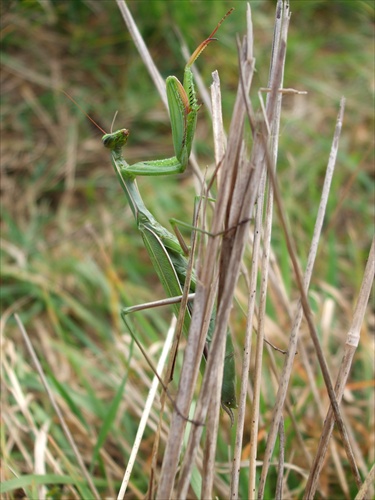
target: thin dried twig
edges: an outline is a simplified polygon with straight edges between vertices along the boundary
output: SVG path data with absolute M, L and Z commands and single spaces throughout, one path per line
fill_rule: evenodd
M 266 465 L 263 470 L 268 469 L 269 457 L 271 456 L 273 448 L 275 441 L 278 424 L 278 420 L 274 417 L 272 421 L 271 432 L 268 438 L 268 445 L 272 442 L 271 446 L 267 446 L 266 451 L 265 461 Z M 296 350 L 295 347 L 289 346 L 288 352 L 289 354 L 286 359 L 285 363 L 289 363 L 288 374 L 286 381 L 285 378 L 286 372 L 284 372 L 281 381 L 280 389 L 284 387 L 282 393 L 284 393 L 282 400 L 283 402 L 285 399 L 286 391 L 291 371 L 294 354 Z M 278 401 L 275 407 L 276 414 L 280 416 L 282 410 L 283 404 L 279 405 L 280 401 Z M 250 122 L 251 123 L 255 120 L 251 115 L 250 108 L 248 113 Z M 296 336 L 292 335 L 290 340 L 296 342 Z M 308 265 L 308 269 L 312 270 L 312 265 Z M 322 223 L 322 219 L 320 217 L 320 221 L 320 225 Z M 263 488 L 265 484 L 261 484 L 261 488 Z M 318 241 L 318 238 L 317 238 L 312 241 Z M 332 152 L 331 158 L 332 160 L 332 155 L 335 157 Z M 336 153 L 337 151 L 337 143 L 336 145 Z M 271 165 L 271 160 L 268 160 L 270 163 Z M 300 318 L 302 320 L 302 313 Z M 325 192 L 328 193 L 329 189 Z M 286 366 L 284 365 L 284 371 Z M 322 213 L 324 214 L 324 209 Z M 278 397 L 280 396 L 280 391 Z M 254 491 L 251 493 L 254 494 Z M 306 282 L 306 276 L 305 279 Z
M 285 439 L 284 420 L 285 419 L 281 418 L 279 426 L 279 455 L 278 472 L 276 485 L 275 496 L 275 500 L 281 500 L 283 497 L 283 481 L 284 473 L 285 451 Z

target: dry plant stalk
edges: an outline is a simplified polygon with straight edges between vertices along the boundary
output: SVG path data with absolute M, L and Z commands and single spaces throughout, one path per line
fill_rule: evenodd
M 273 195 L 272 186 L 270 186 L 267 199 L 263 243 L 264 250 L 261 266 L 261 288 L 259 294 L 259 305 L 258 332 L 256 342 L 255 365 L 253 380 L 253 388 L 254 392 L 251 414 L 250 448 L 249 471 L 249 486 L 248 493 L 251 498 L 255 496 L 255 491 L 258 425 L 259 421 L 262 366 L 266 312 L 266 306 L 271 238 L 273 206 Z M 285 6 L 279 0 L 276 9 L 274 37 L 270 71 L 269 85 L 274 93 L 282 87 L 283 76 L 285 61 L 285 49 L 290 16 L 288 2 Z M 277 93 L 276 108 L 273 119 L 269 118 L 269 110 L 272 94 L 268 95 L 265 113 L 268 120 L 270 140 L 269 145 L 265 144 L 265 137 L 260 142 L 260 148 L 263 154 L 262 159 L 266 156 L 266 147 L 272 151 L 271 169 L 275 171 L 276 167 L 281 109 L 281 103 L 282 93 Z M 263 207 L 266 190 L 266 170 L 264 168 L 258 195 L 255 229 L 255 234 L 262 234 Z M 253 253 L 258 256 L 260 243 L 260 237 L 254 239 Z M 257 276 L 252 272 L 251 290 L 255 289 Z M 250 295 L 248 308 L 251 312 L 254 307 L 252 298 Z M 249 115 L 250 123 L 254 122 L 253 116 Z M 232 481 L 232 489 L 236 487 Z M 249 331 L 252 325 L 248 325 Z M 256 146 L 254 143 L 254 152 Z

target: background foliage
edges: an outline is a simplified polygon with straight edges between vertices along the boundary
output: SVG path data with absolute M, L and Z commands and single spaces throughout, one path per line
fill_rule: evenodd
M 168 116 L 131 40 L 115 3 L 78 0 L 65 2 L 21 0 L 2 3 L 2 83 L 1 130 L 2 175 L 1 190 L 2 218 L 2 337 L 4 355 L 2 404 L 17 421 L 11 433 L 6 419 L 6 441 L 13 432 L 14 445 L 7 447 L 6 460 L 20 475 L 33 472 L 32 462 L 33 438 L 26 431 L 29 425 L 12 395 L 10 373 L 15 373 L 24 394 L 31 396 L 31 412 L 38 427 L 48 420 L 58 450 L 66 447 L 11 315 L 19 311 L 36 349 L 42 353 L 45 371 L 71 416 L 80 439 L 90 437 L 86 452 L 103 494 L 110 494 L 119 480 L 136 428 L 141 401 L 136 401 L 110 421 L 106 411 L 124 375 L 126 362 L 117 349 L 123 329 L 119 316 L 120 306 L 157 299 L 163 296 L 115 177 L 106 151 L 101 147 L 100 134 L 58 88 L 66 91 L 107 131 L 117 110 L 115 128 L 127 127 L 132 132 L 126 152 L 128 162 L 171 156 L 172 146 Z M 279 177 L 301 259 L 305 260 L 341 95 L 347 98 L 346 114 L 326 227 L 312 285 L 320 295 L 316 305 L 318 315 L 334 300 L 336 307 L 329 323 L 337 336 L 346 326 L 359 287 L 373 231 L 374 171 L 373 166 L 374 100 L 373 4 L 369 1 L 291 1 L 292 18 L 288 46 L 285 86 L 309 91 L 307 97 L 285 97 L 280 144 Z M 162 75 L 182 76 L 184 64 L 178 36 L 182 35 L 191 50 L 204 38 L 232 5 L 236 10 L 221 27 L 216 44 L 211 44 L 197 64 L 208 86 L 211 72 L 218 68 L 222 84 L 224 118 L 228 127 L 238 75 L 235 36 L 244 32 L 245 3 L 236 1 L 129 1 L 128 5 Z M 170 217 L 191 221 L 194 191 L 192 178 L 189 172 L 179 178 L 143 179 L 139 182 L 145 201 L 158 220 L 167 226 Z M 373 337 L 369 315 L 353 374 L 355 387 L 347 403 L 355 401 L 359 445 L 370 464 L 374 457 L 366 429 L 374 425 L 369 403 L 374 396 L 371 390 Z M 255 32 L 257 67 L 254 89 L 266 85 L 274 11 L 274 1 L 251 2 Z M 202 168 L 211 163 L 213 154 L 209 122 L 203 107 L 199 115 L 195 146 Z M 159 333 L 169 319 L 169 311 L 150 314 L 151 322 L 141 319 L 140 335 L 147 345 L 161 345 Z M 283 268 L 287 285 L 292 279 L 284 245 L 275 226 L 273 247 Z M 108 422 L 106 441 L 100 445 L 110 458 L 91 458 L 102 422 Z M 301 408 L 304 429 L 314 434 L 314 416 Z M 145 492 L 141 461 L 132 487 Z M 326 489 L 335 493 L 336 483 L 327 470 Z M 133 368 L 128 376 L 136 388 L 138 367 Z M 230 433 L 224 431 L 222 450 L 224 456 Z M 234 326 L 234 331 L 241 332 L 243 317 Z M 145 370 L 144 363 L 138 355 L 136 362 Z M 326 337 L 326 342 L 335 344 L 335 337 Z M 277 322 L 277 312 L 270 310 L 273 320 Z

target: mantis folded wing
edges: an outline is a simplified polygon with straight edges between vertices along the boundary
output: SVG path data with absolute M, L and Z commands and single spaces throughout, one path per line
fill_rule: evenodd
M 122 156 L 122 148 L 126 144 L 129 134 L 128 129 L 122 129 L 110 134 L 103 135 L 102 142 L 111 152 L 111 158 L 116 174 L 125 193 L 147 250 L 155 269 L 168 297 L 180 296 L 184 287 L 188 266 L 188 262 L 176 237 L 157 222 L 151 213 L 147 210 L 139 192 L 135 179 L 136 175 L 165 175 L 183 172 L 187 166 L 196 125 L 198 105 L 195 91 L 191 66 L 207 45 L 214 40 L 213 36 L 221 24 L 222 20 L 208 38 L 199 45 L 189 60 L 185 68 L 183 85 L 173 76 L 168 77 L 166 81 L 167 95 L 171 122 L 175 156 L 171 158 L 160 160 L 140 162 L 129 166 Z M 237 408 L 235 388 L 235 368 L 233 346 L 229 330 L 226 342 L 225 360 L 221 398 L 222 405 L 231 415 L 231 408 Z M 189 330 L 192 306 L 193 302 L 189 301 L 184 321 L 183 330 L 187 336 Z M 208 346 L 211 341 L 215 318 L 213 314 L 206 340 Z M 196 279 L 193 272 L 189 293 L 194 293 L 196 285 Z M 175 304 L 175 310 L 178 315 L 179 305 Z M 122 311 L 125 323 L 126 311 Z

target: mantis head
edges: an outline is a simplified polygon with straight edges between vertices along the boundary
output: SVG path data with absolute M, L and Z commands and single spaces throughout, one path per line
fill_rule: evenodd
M 102 137 L 102 141 L 105 147 L 111 150 L 122 148 L 126 143 L 129 135 L 129 131 L 126 129 L 121 129 L 113 133 L 107 134 L 106 134 Z

